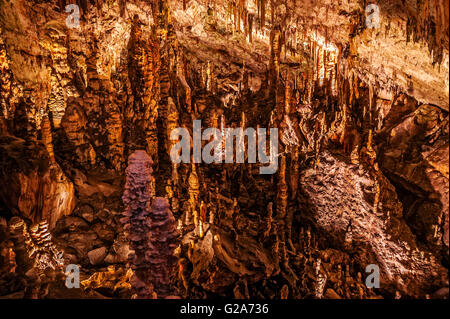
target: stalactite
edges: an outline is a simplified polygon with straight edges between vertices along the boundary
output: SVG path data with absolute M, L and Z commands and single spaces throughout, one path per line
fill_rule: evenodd
M 234 18 L 235 28 L 235 32 L 240 32 L 240 16 L 241 12 L 240 11 L 239 0 L 235 0 L 236 2 L 234 4 Z
M 411 38 L 411 34 L 414 42 L 424 42 L 428 47 L 430 53 L 433 59 L 433 65 L 442 63 L 444 46 L 444 35 L 448 33 L 448 20 L 449 2 L 444 0 L 439 0 L 435 1 L 431 4 L 429 0 L 418 0 L 417 2 L 416 15 L 408 15 L 406 29 L 406 41 L 409 42 Z
M 249 19 L 249 13 L 246 7 L 245 9 L 244 7 L 243 12 L 243 20 L 245 37 L 247 38 L 249 35 L 249 25 L 248 27 Z
M 270 52 L 269 75 L 270 73 L 269 80 L 270 86 L 272 90 L 275 90 L 277 86 L 280 69 L 279 63 L 280 59 L 280 31 L 278 26 L 271 30 L 270 45 Z
M 369 164 L 377 170 L 377 165 L 374 165 L 377 163 L 375 163 L 377 155 L 375 150 L 374 149 L 372 144 L 372 140 L 373 130 L 371 129 L 369 130 L 368 139 L 365 152 L 369 157 Z
M 157 167 L 158 171 L 157 186 L 157 194 L 164 194 L 165 190 L 162 188 L 164 181 L 171 177 L 170 166 L 166 164 L 169 160 L 170 149 L 167 149 L 170 136 L 170 131 L 168 131 L 169 117 L 169 107 L 170 92 L 172 88 L 171 78 L 174 70 L 174 65 L 176 57 L 176 53 L 178 44 L 174 27 L 171 22 L 172 18 L 166 1 L 162 1 L 159 6 L 158 20 L 156 21 L 159 46 L 159 70 L 158 75 L 159 85 L 159 89 L 156 124 L 157 134 L 157 142 L 159 158 Z M 156 158 L 153 153 L 151 158 Z
M 274 0 L 270 0 L 270 9 L 271 17 L 271 21 L 270 23 L 272 27 L 275 25 L 275 8 L 276 8 Z
M 285 97 L 284 95 L 285 104 L 284 113 L 286 114 L 290 114 L 291 110 L 291 105 L 290 107 L 291 101 L 291 77 L 289 72 L 286 73 L 285 82 Z
M 53 87 L 49 97 L 48 103 L 48 107 L 49 111 L 51 114 L 52 121 L 55 128 L 59 128 L 62 117 L 66 108 L 65 105 L 63 90 L 59 85 L 55 85 L 57 86 Z M 56 77 L 54 78 L 55 82 L 57 81 Z
M 355 91 L 354 89 L 355 85 L 354 83 L 353 70 L 352 72 L 351 70 L 348 78 L 349 84 L 349 100 L 348 105 L 351 109 L 352 108 L 353 102 L 355 96 L 354 95 Z
M 250 14 L 247 15 L 248 19 L 248 24 L 247 22 L 248 28 L 248 32 L 249 42 L 252 43 L 253 41 L 253 14 L 248 13 Z
M 265 23 L 266 7 L 266 1 L 268 0 L 261 0 L 260 5 L 261 3 L 260 12 L 260 30 L 262 30 L 263 31 L 265 27 Z
M 170 139 L 170 135 L 172 131 L 178 127 L 179 127 L 179 114 L 176 106 L 172 98 L 168 96 L 168 108 L 167 125 L 167 129 L 166 133 L 167 139 L 167 146 L 166 148 L 169 156 L 172 148 L 176 143 L 176 141 Z

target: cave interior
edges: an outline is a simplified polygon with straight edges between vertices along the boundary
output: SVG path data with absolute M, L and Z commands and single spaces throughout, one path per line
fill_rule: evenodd
M 0 298 L 105 298 L 363 299 L 449 299 L 449 0 L 2 0 L 0 8 Z M 188 146 L 175 151 L 183 139 Z M 257 135 L 257 146 L 250 138 Z M 239 157 L 238 144 L 244 147 Z

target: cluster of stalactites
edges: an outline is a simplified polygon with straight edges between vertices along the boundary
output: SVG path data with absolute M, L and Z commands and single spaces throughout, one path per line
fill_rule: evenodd
M 229 1 L 227 9 L 228 18 L 233 22 L 233 32 L 244 32 L 245 36 L 248 37 L 248 41 L 252 42 L 253 37 L 252 35 L 253 31 L 254 15 L 250 13 L 247 7 L 247 0 L 238 0 L 234 1 Z
M 266 6 L 266 1 L 268 0 L 257 0 L 258 16 L 259 22 L 259 29 L 262 30 L 264 29 L 265 25 Z
M 54 153 L 52 139 L 52 135 L 50 122 L 47 116 L 44 116 L 41 123 L 41 139 L 45 146 L 48 152 L 50 160 L 50 164 L 53 165 L 56 163 Z
M 154 179 L 152 175 L 152 161 L 145 151 L 137 150 L 129 158 L 125 188 L 122 199 L 125 206 L 122 222 L 133 252 L 127 257 L 134 274 L 131 279 L 132 289 L 135 298 L 163 298 L 173 294 L 171 283 L 171 275 L 176 262 L 174 251 L 177 245 L 178 235 L 175 225 L 175 220 L 169 208 L 167 200 L 163 198 L 154 198 Z M 153 199 L 153 206 L 149 205 Z
M 103 0 L 79 0 L 73 1 L 63 0 L 59 0 L 58 3 L 60 9 L 64 11 L 66 6 L 70 4 L 74 4 L 78 5 L 83 12 L 87 12 L 90 8 L 92 6 L 94 6 L 97 10 L 101 10 L 102 6 L 105 1 Z M 120 10 L 120 15 L 123 17 L 125 13 L 126 0 L 117 0 Z
M 408 16 L 407 26 L 406 30 L 407 42 L 411 41 L 411 37 L 414 43 L 422 41 L 427 43 L 430 52 L 433 56 L 433 64 L 441 64 L 443 59 L 443 52 L 445 48 L 448 48 L 449 24 L 449 0 L 417 0 L 416 14 L 412 16 Z

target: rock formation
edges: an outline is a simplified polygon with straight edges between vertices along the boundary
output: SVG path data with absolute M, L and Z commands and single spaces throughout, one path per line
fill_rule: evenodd
M 273 0 L 237 1 L 164 0 L 72 1 L 80 10 L 80 27 L 67 23 L 66 1 L 0 1 L 0 260 L 0 297 L 60 297 L 164 298 L 176 295 L 188 298 L 387 298 L 440 298 L 448 296 L 449 222 L 448 96 L 449 44 L 448 1 Z M 231 129 L 279 129 L 279 142 L 271 157 L 279 160 L 275 174 L 265 175 L 258 171 L 269 163 L 249 162 L 251 141 L 244 137 L 244 163 L 224 163 L 225 144 L 219 145 L 215 163 L 171 163 L 170 151 L 179 141 L 169 137 L 178 126 L 188 131 L 189 159 L 198 139 L 193 133 L 193 120 L 200 120 L 203 128 L 217 128 L 213 135 L 200 140 L 202 149 L 212 141 L 226 142 Z M 79 265 L 87 279 L 77 293 L 64 288 L 64 281 L 40 274 L 39 265 L 49 264 L 45 253 L 38 264 L 29 258 L 23 229 L 33 243 L 40 241 L 43 251 L 52 250 L 48 237 L 63 252 L 64 262 Z M 380 289 L 365 286 L 365 269 L 370 264 L 380 268 Z
M 131 280 L 133 292 L 137 298 L 156 298 L 155 288 L 152 279 L 152 266 L 149 262 L 147 252 L 150 248 L 151 243 L 149 239 L 149 235 L 151 224 L 151 215 L 150 204 L 152 200 L 151 192 L 150 188 L 152 179 L 152 161 L 145 151 L 137 150 L 129 157 L 127 170 L 126 168 L 127 179 L 124 193 L 122 197 L 126 209 L 121 220 L 124 225 L 124 229 L 130 242 L 130 247 L 134 252 L 128 256 L 129 261 L 134 273 Z
M 178 247 L 179 234 L 175 227 L 175 219 L 170 211 L 167 199 L 159 197 L 156 197 L 153 201 L 151 209 L 151 220 L 149 244 L 150 249 L 146 252 L 147 256 L 147 260 L 151 265 L 151 275 L 150 279 L 153 285 L 158 298 L 163 298 L 176 295 L 176 291 L 173 287 L 173 276 L 177 262 L 177 258 L 173 252 Z
M 173 252 L 177 246 L 178 233 L 175 227 L 175 220 L 170 210 L 166 199 L 158 197 L 152 200 L 150 188 L 152 178 L 151 158 L 143 151 L 137 150 L 129 158 L 129 163 L 126 170 L 127 178 L 123 199 L 126 209 L 122 220 L 131 248 L 135 252 L 129 255 L 129 261 L 134 274 L 131 279 L 132 289 L 137 298 L 163 298 L 175 294 L 171 284 L 171 279 L 177 260 Z

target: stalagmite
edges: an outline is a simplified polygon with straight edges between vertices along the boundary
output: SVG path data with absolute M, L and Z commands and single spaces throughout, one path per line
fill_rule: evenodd
M 366 153 L 369 157 L 370 165 L 373 166 L 374 166 L 376 159 L 377 155 L 372 145 L 372 138 L 373 132 L 371 128 L 369 131 L 367 144 L 366 147 Z
M 204 202 L 205 201 L 201 201 L 200 208 L 200 219 L 202 223 L 205 223 L 206 222 L 207 212 L 206 206 Z
M 281 257 L 284 263 L 287 264 L 287 254 L 285 245 L 286 243 L 286 231 L 285 233 L 286 226 L 286 222 L 285 220 L 287 211 L 287 207 L 288 191 L 286 181 L 286 159 L 283 155 L 281 158 L 279 172 L 278 190 L 277 197 L 277 217 L 278 233 L 280 240 L 280 249 Z
M 264 238 L 268 238 L 270 234 L 272 229 L 272 225 L 273 219 L 272 220 L 273 212 L 273 204 L 271 201 L 268 205 L 267 210 L 268 212 L 266 221 L 266 225 L 264 233 Z
M 184 222 L 186 226 L 187 225 L 191 224 L 192 220 L 192 218 L 190 206 L 186 209 L 185 210 L 185 218 Z
M 248 21 L 247 23 L 248 29 L 247 34 L 248 32 L 248 38 L 250 43 L 254 42 L 253 41 L 253 14 L 250 14 L 250 12 L 247 16 Z
M 283 285 L 283 286 L 280 293 L 280 299 L 288 299 L 289 293 L 289 287 L 287 285 Z
M 37 136 L 36 125 L 36 121 L 31 115 L 32 103 L 30 99 L 28 98 L 22 101 L 16 108 L 14 114 L 14 122 L 13 120 L 14 134 L 17 136 L 26 140 L 36 140 Z
M 176 106 L 172 98 L 173 97 L 168 97 L 168 105 L 167 128 L 166 134 L 167 142 L 167 151 L 169 156 L 170 156 L 170 152 L 172 148 L 176 143 L 176 141 L 170 139 L 171 132 L 175 129 L 179 127 L 179 114 Z
M 286 73 L 285 82 L 285 98 L 284 96 L 285 104 L 285 108 L 284 110 L 285 114 L 290 114 L 291 110 L 290 103 L 291 105 L 291 82 L 290 73 L 288 72 Z
M 200 219 L 199 224 L 199 237 L 202 238 L 204 237 L 204 228 L 203 223 Z
M 175 227 L 175 219 L 170 211 L 167 200 L 163 198 L 155 198 L 151 207 L 152 195 L 150 188 L 153 179 L 152 174 L 152 160 L 144 151 L 136 151 L 129 158 L 128 166 L 126 170 L 127 176 L 124 193 L 122 198 L 126 209 L 121 220 L 131 246 L 134 252 L 128 256 L 134 273 L 131 279 L 132 288 L 136 298 L 164 298 L 174 293 L 170 283 L 171 274 L 176 264 L 176 259 L 173 252 L 177 245 L 178 233 Z M 147 236 L 148 232 L 151 236 Z
M 150 244 L 146 235 L 150 230 L 150 226 L 149 222 L 151 216 L 150 203 L 152 200 L 152 192 L 150 188 L 153 179 L 152 174 L 152 161 L 145 151 L 140 150 L 135 152 L 128 158 L 128 166 L 126 170 L 127 178 L 124 192 L 122 198 L 125 208 L 121 221 L 124 225 L 124 229 L 130 242 L 130 246 L 135 252 L 128 256 L 129 261 L 134 272 L 131 283 L 133 292 L 136 298 L 157 298 L 151 278 L 152 265 L 148 263 L 146 254 Z
M 44 270 L 48 268 L 55 269 L 62 267 L 64 263 L 63 258 L 63 254 L 55 245 L 52 240 L 52 237 L 49 230 L 49 226 L 48 222 L 44 220 L 44 221 L 30 227 L 29 236 L 26 241 L 28 248 L 29 253 L 29 257 L 35 259 L 35 267 L 41 270 Z
M 199 224 L 199 222 L 198 211 L 196 210 L 193 211 L 193 215 L 194 227 L 197 228 Z
M 192 164 L 192 168 L 191 173 L 188 180 L 189 186 L 189 202 L 191 206 L 192 211 L 196 211 L 199 193 L 199 190 L 200 186 L 198 177 L 195 164 L 193 162 Z
M 209 91 L 211 90 L 212 86 L 212 78 L 211 63 L 208 61 L 206 69 L 206 90 Z
M 238 8 L 236 2 L 233 1 L 232 3 L 233 17 L 233 32 L 237 32 L 239 27 L 238 24 Z
M 209 224 L 214 225 L 215 221 L 215 210 L 216 209 L 212 208 L 209 215 Z
M 47 116 L 46 116 L 42 119 L 41 126 L 41 139 L 45 146 L 48 152 L 50 159 L 51 164 L 53 165 L 56 163 L 54 155 L 51 129 L 49 120 Z
M 270 54 L 269 71 L 270 75 L 269 82 L 272 90 L 275 90 L 277 85 L 280 69 L 279 63 L 280 59 L 280 31 L 278 26 L 275 26 L 272 30 L 270 36 Z

